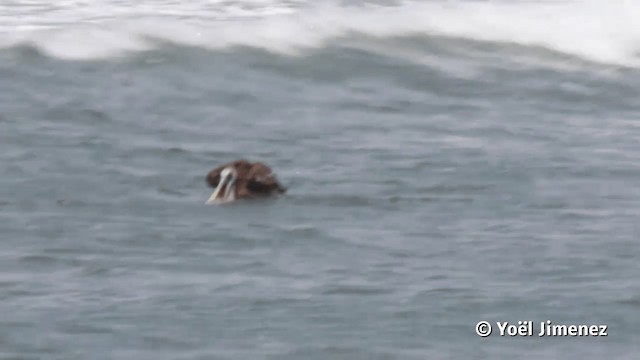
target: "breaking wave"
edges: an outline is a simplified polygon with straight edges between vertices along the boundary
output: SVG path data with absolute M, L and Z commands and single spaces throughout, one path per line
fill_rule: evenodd
M 0 47 L 33 46 L 50 56 L 71 60 L 102 59 L 152 49 L 165 42 L 216 50 L 239 46 L 255 48 L 286 55 L 294 55 L 329 45 L 346 38 L 390 39 L 407 37 L 452 38 L 473 41 L 541 48 L 593 62 L 613 65 L 635 67 L 640 66 L 640 22 L 633 21 L 633 14 L 640 13 L 640 2 L 630 0 L 608 1 L 587 0 L 555 2 L 454 2 L 402 3 L 391 6 L 371 5 L 359 6 L 325 5 L 319 6 L 281 5 L 269 7 L 263 4 L 254 11 L 246 9 L 232 16 L 204 10 L 171 14 L 149 12 L 135 18 L 113 14 L 99 18 L 79 12 L 74 20 L 72 11 L 63 21 L 44 23 L 31 22 L 12 25 L 12 32 L 5 25 L 0 32 Z

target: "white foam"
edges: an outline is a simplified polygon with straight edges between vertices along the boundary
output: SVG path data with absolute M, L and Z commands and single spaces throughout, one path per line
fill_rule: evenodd
M 333 5 L 302 7 L 257 0 L 231 3 L 226 2 L 225 12 L 211 5 L 212 1 L 199 0 L 193 9 L 154 10 L 150 7 L 137 8 L 142 15 L 134 19 L 122 8 L 96 19 L 96 9 L 68 11 L 55 22 L 51 20 L 44 25 L 35 21 L 12 24 L 12 32 L 0 32 L 0 47 L 29 43 L 34 44 L 50 55 L 70 59 L 102 58 L 148 49 L 153 46 L 149 38 L 212 49 L 222 49 L 234 46 L 248 46 L 286 54 L 297 54 L 306 49 L 323 47 L 326 43 L 351 34 L 385 38 L 416 35 L 441 36 L 541 47 L 590 61 L 617 65 L 640 66 L 640 22 L 633 20 L 633 16 L 640 13 L 640 2 L 635 0 L 598 0 L 539 2 L 507 2 L 497 1 L 475 2 L 411 2 L 391 7 L 376 6 L 352 7 Z M 27 27 L 48 26 L 46 31 Z

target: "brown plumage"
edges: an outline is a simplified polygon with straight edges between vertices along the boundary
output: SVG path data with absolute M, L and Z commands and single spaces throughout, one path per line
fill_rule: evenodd
M 206 178 L 208 185 L 215 189 L 214 192 L 207 202 L 209 204 L 230 202 L 238 199 L 258 197 L 265 197 L 283 193 L 287 191 L 277 180 L 270 167 L 260 162 L 256 162 L 252 163 L 244 159 L 240 159 L 217 167 L 209 172 Z

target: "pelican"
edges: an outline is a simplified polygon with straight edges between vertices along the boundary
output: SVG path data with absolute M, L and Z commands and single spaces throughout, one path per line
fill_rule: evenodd
M 206 178 L 208 185 L 215 189 L 205 204 L 220 204 L 232 202 L 236 200 L 245 198 L 266 197 L 284 193 L 287 189 L 279 184 L 275 176 L 272 172 L 271 168 L 260 162 L 256 162 L 252 163 L 244 159 L 240 159 L 217 167 L 209 172 Z

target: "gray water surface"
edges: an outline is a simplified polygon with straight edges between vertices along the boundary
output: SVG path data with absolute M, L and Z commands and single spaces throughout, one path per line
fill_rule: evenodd
M 0 48 L 0 355 L 2 359 L 464 359 L 531 358 L 634 359 L 639 350 L 640 298 L 638 228 L 640 181 L 640 75 L 637 68 L 597 62 L 542 48 L 428 35 L 376 38 L 360 34 L 334 40 L 296 55 L 252 47 L 205 48 L 160 41 L 148 50 L 89 59 L 66 59 L 38 41 Z M 208 171 L 221 163 L 242 157 L 270 164 L 290 191 L 279 199 L 218 206 L 203 205 L 210 193 L 203 179 Z M 608 337 L 479 337 L 473 328 L 480 320 L 566 324 L 608 324 Z M 403 55 L 418 50 L 431 60 L 414 62 Z

